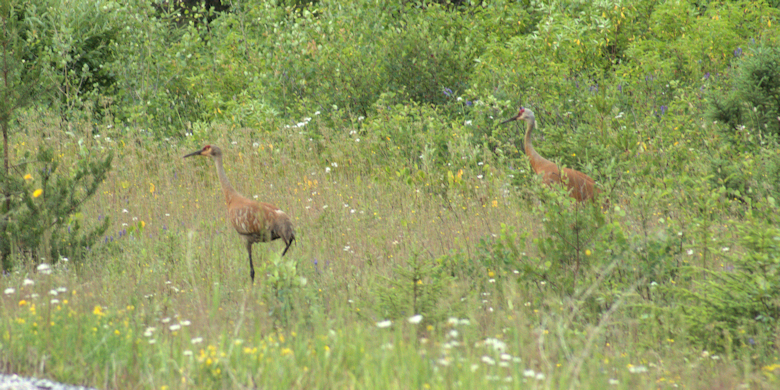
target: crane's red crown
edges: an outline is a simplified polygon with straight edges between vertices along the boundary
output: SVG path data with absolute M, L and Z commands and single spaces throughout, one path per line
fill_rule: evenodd
M 183 157 L 198 156 L 214 156 L 211 154 L 203 154 L 212 150 L 212 146 L 210 145 L 206 145 L 201 149 L 186 155 Z

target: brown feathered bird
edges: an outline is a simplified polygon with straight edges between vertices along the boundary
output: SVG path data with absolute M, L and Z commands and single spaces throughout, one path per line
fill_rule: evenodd
M 207 145 L 201 149 L 183 157 L 198 156 L 205 156 L 213 158 L 216 164 L 217 172 L 227 205 L 228 218 L 234 228 L 246 241 L 246 247 L 249 255 L 250 273 L 253 282 L 255 273 L 252 258 L 252 244 L 259 242 L 268 242 L 278 239 L 282 239 L 286 245 L 282 255 L 283 257 L 295 239 L 292 223 L 288 215 L 277 207 L 268 203 L 253 201 L 239 194 L 231 185 L 225 173 L 222 162 L 222 151 L 216 146 Z
M 549 186 L 560 183 L 564 183 L 568 190 L 570 196 L 580 202 L 593 199 L 594 195 L 599 192 L 595 187 L 595 181 L 584 173 L 568 168 L 563 169 L 563 175 L 561 175 L 560 169 L 552 162 L 544 158 L 537 153 L 533 147 L 531 139 L 532 132 L 536 125 L 535 118 L 533 112 L 529 109 L 521 107 L 517 115 L 500 123 L 505 124 L 513 121 L 522 120 L 526 122 L 526 128 L 524 140 L 525 151 L 530 160 L 530 164 L 536 174 L 542 174 L 543 183 Z

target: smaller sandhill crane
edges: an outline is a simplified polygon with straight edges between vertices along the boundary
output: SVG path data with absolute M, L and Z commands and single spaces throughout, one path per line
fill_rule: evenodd
M 525 151 L 530 160 L 530 164 L 536 174 L 542 174 L 543 183 L 549 186 L 560 183 L 564 183 L 568 189 L 569 195 L 579 202 L 593 199 L 594 195 L 600 191 L 594 188 L 595 183 L 593 179 L 581 172 L 567 168 L 563 169 L 564 175 L 562 176 L 558 167 L 552 162 L 540 156 L 535 150 L 532 145 L 531 136 L 532 132 L 536 125 L 534 114 L 531 110 L 521 107 L 517 115 L 500 123 L 505 124 L 513 121 L 522 120 L 526 122 L 526 128 L 524 140 Z
M 255 274 L 252 258 L 252 244 L 259 242 L 269 242 L 281 238 L 287 245 L 282 253 L 283 257 L 295 239 L 292 223 L 288 215 L 275 206 L 267 203 L 253 201 L 239 194 L 231 185 L 225 173 L 222 162 L 222 151 L 216 146 L 206 145 L 202 149 L 184 156 L 184 158 L 192 156 L 205 156 L 212 157 L 216 164 L 217 172 L 227 205 L 228 218 L 235 229 L 246 241 L 246 246 L 249 256 L 250 276 L 253 283 Z

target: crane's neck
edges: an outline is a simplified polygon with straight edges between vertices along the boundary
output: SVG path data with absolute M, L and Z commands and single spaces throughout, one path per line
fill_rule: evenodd
M 221 156 L 217 156 L 215 159 L 216 166 L 218 175 L 223 192 L 225 196 L 226 202 L 228 204 L 232 203 L 233 198 L 238 196 L 238 194 L 229 181 L 224 170 Z
M 539 174 L 543 172 L 543 167 L 552 163 L 542 157 L 537 153 L 533 147 L 531 138 L 532 132 L 536 125 L 535 123 L 535 119 L 526 119 L 527 125 L 524 140 L 524 145 L 526 154 L 530 160 L 530 164 L 535 173 Z
M 524 147 L 527 155 L 531 160 L 533 166 L 535 161 L 543 158 L 537 153 L 533 147 L 531 138 L 533 129 L 535 128 L 535 119 L 528 119 L 526 122 L 526 130 L 524 138 Z

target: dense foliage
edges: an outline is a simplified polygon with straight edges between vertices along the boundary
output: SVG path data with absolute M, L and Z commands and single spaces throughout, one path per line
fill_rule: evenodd
M 451 1 L 300 1 L 210 2 L 51 0 L 3 0 L 4 45 L 13 64 L 7 67 L 2 122 L 11 135 L 4 147 L 10 166 L 35 166 L 35 183 L 24 178 L 30 169 L 4 169 L 3 195 L 16 203 L 3 209 L 4 252 L 19 257 L 3 261 L 4 270 L 31 269 L 29 250 L 55 259 L 74 255 L 99 266 L 132 256 L 137 264 L 162 260 L 161 269 L 191 272 L 180 260 L 196 256 L 182 244 L 194 240 L 166 223 L 164 232 L 146 234 L 144 220 L 113 226 L 105 216 L 165 196 L 149 181 L 179 183 L 178 151 L 214 142 L 232 143 L 236 161 L 252 161 L 254 166 L 236 168 L 247 177 L 275 173 L 287 186 L 272 187 L 275 200 L 307 198 L 313 206 L 325 183 L 343 181 L 360 193 L 342 200 L 345 213 L 323 208 L 298 228 L 304 237 L 299 262 L 276 259 L 260 268 L 268 274 L 262 297 L 274 326 L 309 325 L 347 309 L 358 321 L 401 320 L 420 313 L 414 336 L 427 342 L 452 316 L 482 318 L 473 302 L 495 300 L 490 309 L 514 314 L 517 296 L 558 324 L 561 360 L 586 355 L 595 338 L 623 335 L 638 347 L 654 351 L 670 339 L 690 347 L 685 358 L 715 353 L 767 367 L 780 353 L 780 232 L 777 228 L 780 185 L 780 8 L 773 1 Z M 542 187 L 522 150 L 523 127 L 496 124 L 517 112 L 518 105 L 533 108 L 540 128 L 534 146 L 542 156 L 595 177 L 602 192 L 599 201 L 578 206 L 562 191 Z M 436 223 L 480 235 L 479 242 L 442 242 L 434 222 L 424 236 L 412 228 L 416 212 L 436 215 Z M 360 218 L 354 229 L 369 230 L 387 224 L 398 231 L 363 237 L 367 254 L 355 254 L 355 244 L 335 233 L 351 218 Z M 464 226 L 461 213 L 478 214 L 493 209 L 510 210 L 479 226 Z M 324 252 L 331 262 L 354 263 L 355 281 L 322 267 Z M 209 367 L 195 381 L 231 385 Z M 160 255 L 150 255 L 144 245 L 125 240 L 129 231 L 132 238 L 154 240 Z M 212 298 L 212 319 L 224 292 L 206 283 Z M 113 151 L 138 165 L 121 164 L 110 176 Z M 374 192 L 413 205 L 379 204 Z M 583 352 L 568 351 L 567 337 L 583 341 Z M 103 197 L 90 212 L 79 209 L 90 196 Z M 393 248 L 405 240 L 411 241 L 402 258 Z M 321 249 L 304 243 L 326 233 Z M 80 233 L 89 213 L 101 217 Z M 207 180 L 197 176 L 186 185 L 206 186 Z M 328 289 L 348 304 L 317 293 Z M 17 352 L 0 349 L 0 362 Z M 32 191 L 49 186 L 41 200 Z M 64 172 L 61 178 L 48 182 L 50 173 Z M 181 199 L 167 199 L 172 211 Z M 406 215 L 381 218 L 402 209 Z M 352 310 L 359 296 L 362 309 Z

